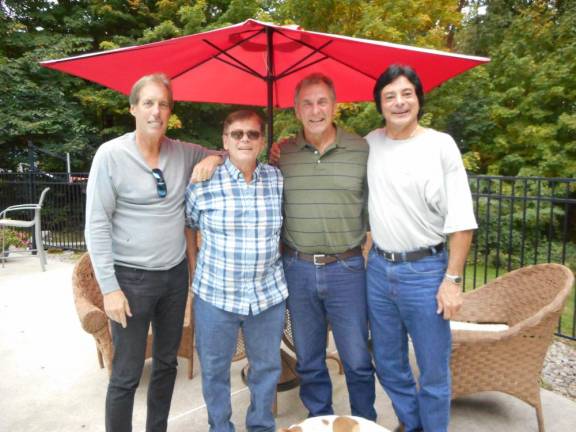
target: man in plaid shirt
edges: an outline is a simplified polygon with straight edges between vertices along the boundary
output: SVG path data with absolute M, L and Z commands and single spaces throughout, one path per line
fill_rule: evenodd
M 207 408 L 211 432 L 227 432 L 235 430 L 231 422 L 230 379 L 230 368 L 239 329 L 244 333 L 246 351 L 250 365 L 248 380 L 252 395 L 246 418 L 246 430 L 251 431 L 275 431 L 275 424 L 272 409 L 277 383 L 281 373 L 280 346 L 284 323 L 285 301 L 288 294 L 279 249 L 279 242 L 282 223 L 282 202 L 283 180 L 278 168 L 257 162 L 257 156 L 264 147 L 264 121 L 253 111 L 242 110 L 230 114 L 225 121 L 223 137 L 224 147 L 229 153 L 229 158 L 215 172 L 211 179 L 188 187 L 186 195 L 186 214 L 188 226 L 194 230 L 200 230 L 203 238 L 193 282 L 196 339 L 202 372 L 203 394 Z

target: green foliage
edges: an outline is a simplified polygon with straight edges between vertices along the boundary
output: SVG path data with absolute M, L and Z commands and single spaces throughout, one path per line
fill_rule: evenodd
M 26 232 L 8 228 L 4 228 L 6 229 L 0 230 L 0 245 L 4 244 L 4 250 L 0 252 L 7 251 L 11 246 L 18 249 L 25 249 L 30 245 L 30 241 L 29 236 Z
M 207 20 L 205 13 L 206 8 L 207 4 L 205 0 L 201 0 L 196 2 L 195 6 L 182 6 L 178 11 L 178 15 L 180 19 L 183 24 L 183 34 L 193 34 L 202 31 L 202 26 Z
M 563 199 L 570 198 L 576 192 L 574 185 L 568 188 L 553 181 L 518 180 L 501 182 L 487 178 L 478 177 L 476 181 L 471 183 L 471 190 L 478 196 L 475 205 L 479 227 L 475 242 L 474 253 L 470 255 L 470 259 L 474 259 L 476 254 L 487 257 L 487 265 L 501 269 L 515 269 L 528 264 L 548 262 L 563 262 L 576 271 L 576 243 L 563 241 L 569 237 L 567 230 L 568 207 L 563 203 Z
M 87 170 L 94 150 L 101 143 L 134 127 L 125 98 L 117 93 L 64 74 L 39 68 L 37 61 L 94 51 L 130 46 L 213 29 L 252 17 L 282 23 L 296 23 L 308 30 L 328 32 L 490 56 L 493 60 L 487 66 L 476 68 L 446 83 L 427 97 L 425 123 L 452 134 L 462 150 L 467 167 L 474 172 L 513 175 L 575 176 L 576 167 L 576 62 L 566 60 L 576 58 L 576 6 L 575 2 L 508 0 L 286 0 L 98 0 L 56 2 L 49 0 L 27 1 L 5 0 L 0 7 L 0 98 L 4 104 L 0 116 L 0 167 L 11 168 L 25 159 L 24 149 L 29 138 L 37 145 L 61 153 L 71 151 L 74 170 Z M 232 107 L 206 104 L 178 103 L 170 132 L 172 136 L 219 148 L 221 121 Z M 372 103 L 340 105 L 337 121 L 343 126 L 364 135 L 382 122 Z M 275 113 L 275 138 L 294 133 L 299 125 L 290 111 Z M 45 168 L 62 169 L 56 161 L 43 161 Z
M 566 60 L 576 57 L 576 3 L 562 2 L 563 8 L 554 7 L 554 2 L 536 1 L 531 2 L 490 0 L 481 3 L 487 4 L 486 15 L 472 14 L 460 33 L 459 47 L 468 53 L 488 55 L 493 59 L 488 65 L 478 68 L 447 83 L 432 94 L 428 108 L 434 115 L 433 125 L 451 133 L 464 151 L 476 151 L 480 156 L 478 171 L 484 173 L 510 175 L 530 175 L 574 177 L 576 170 L 576 132 L 574 118 L 576 114 L 576 63 Z

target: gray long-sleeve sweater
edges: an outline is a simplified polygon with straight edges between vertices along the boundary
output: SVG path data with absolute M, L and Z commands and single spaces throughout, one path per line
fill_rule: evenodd
M 166 138 L 162 142 L 158 166 L 163 172 L 168 192 L 165 198 L 159 198 L 155 179 L 137 147 L 134 133 L 129 133 L 101 145 L 93 160 L 87 187 L 85 237 L 97 280 L 103 293 L 108 293 L 120 289 L 114 270 L 114 264 L 150 270 L 166 270 L 180 263 L 185 258 L 186 248 L 184 232 L 184 194 L 194 165 L 208 155 L 213 153 L 200 146 Z

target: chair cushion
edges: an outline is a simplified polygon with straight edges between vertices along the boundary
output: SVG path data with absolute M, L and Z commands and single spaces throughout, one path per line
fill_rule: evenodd
M 505 324 L 494 324 L 476 323 L 457 321 L 450 321 L 450 327 L 452 331 L 461 331 L 494 332 L 500 332 L 508 330 L 509 326 Z

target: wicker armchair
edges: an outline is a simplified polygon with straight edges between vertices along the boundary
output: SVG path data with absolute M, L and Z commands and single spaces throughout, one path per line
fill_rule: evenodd
M 516 397 L 535 408 L 540 432 L 544 432 L 544 425 L 540 393 L 539 379 L 545 357 L 560 315 L 574 283 L 574 276 L 571 270 L 559 264 L 540 264 L 522 268 L 506 274 L 478 289 L 464 294 L 464 305 L 455 320 L 479 323 L 502 323 L 509 326 L 508 330 L 500 332 L 470 331 L 453 331 L 452 367 L 452 398 L 483 391 L 500 391 Z
M 85 253 L 76 264 L 73 273 L 73 292 L 76 309 L 83 329 L 95 338 L 99 363 L 101 368 L 105 366 L 110 374 L 113 354 L 113 347 L 108 323 L 108 319 L 103 310 L 103 298 L 95 278 L 89 255 Z M 188 378 L 192 380 L 194 364 L 194 325 L 192 311 L 192 296 L 189 294 L 187 303 L 182 336 L 178 356 L 188 358 Z M 151 357 L 152 339 L 152 334 L 149 332 L 146 353 L 146 358 Z

